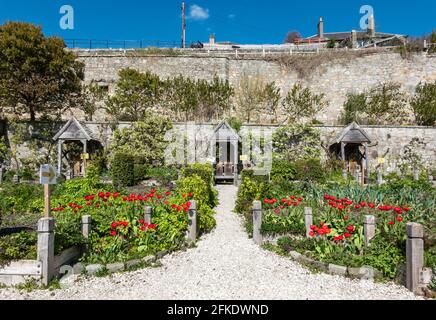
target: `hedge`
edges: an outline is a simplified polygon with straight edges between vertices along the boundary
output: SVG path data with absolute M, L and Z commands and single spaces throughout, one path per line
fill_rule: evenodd
M 111 172 L 114 186 L 121 187 L 131 186 L 135 185 L 135 177 L 134 172 L 135 164 L 135 160 L 134 156 L 129 154 L 123 153 L 116 153 L 113 158 Z

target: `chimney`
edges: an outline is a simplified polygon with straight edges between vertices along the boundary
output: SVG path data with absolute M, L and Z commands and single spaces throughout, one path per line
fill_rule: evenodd
M 215 45 L 215 34 L 211 34 L 209 40 L 209 44 L 211 45 Z
M 371 15 L 369 19 L 369 21 L 368 32 L 371 37 L 375 37 L 375 20 L 374 15 Z
M 318 36 L 320 39 L 324 38 L 324 28 L 323 17 L 320 17 L 318 25 Z
M 356 30 L 352 30 L 351 37 L 351 42 L 352 48 L 357 48 L 357 34 Z

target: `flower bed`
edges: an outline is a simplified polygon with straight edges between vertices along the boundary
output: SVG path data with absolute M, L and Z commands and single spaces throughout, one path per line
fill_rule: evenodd
M 142 189 L 146 192 L 125 195 L 123 190 L 116 191 L 109 186 L 105 186 L 92 179 L 80 179 L 68 181 L 57 187 L 53 193 L 52 202 L 52 213 L 56 221 L 55 236 L 55 254 L 59 254 L 67 248 L 87 244 L 88 253 L 81 259 L 86 263 L 100 263 L 105 264 L 130 260 L 140 258 L 163 251 L 176 249 L 183 245 L 188 223 L 188 211 L 191 200 L 195 199 L 197 203 L 197 216 L 200 234 L 211 230 L 215 225 L 214 213 L 212 208 L 216 205 L 216 194 L 210 185 L 205 183 L 198 175 L 194 174 L 184 178 L 178 182 L 177 190 L 172 191 L 161 189 Z M 36 259 L 36 231 L 15 234 L 0 238 L 0 264 L 22 259 Z M 84 238 L 81 231 L 81 218 L 86 215 L 92 216 L 92 228 L 88 239 Z M 144 216 L 144 209 L 147 205 L 152 208 L 152 222 L 146 222 Z M 103 186 L 111 190 L 101 191 Z
M 396 181 L 395 192 L 390 191 L 385 184 L 383 187 L 362 187 L 353 185 L 297 183 L 286 182 L 260 185 L 245 177 L 238 195 L 238 202 L 241 206 L 238 211 L 246 216 L 247 229 L 251 232 L 251 201 L 260 200 L 263 204 L 263 215 L 261 231 L 265 238 L 276 240 L 280 235 L 287 235 L 276 242 L 284 252 L 295 251 L 319 262 L 327 264 L 331 263 L 353 268 L 368 266 L 381 271 L 385 278 L 402 280 L 405 261 L 405 246 L 406 240 L 405 223 L 410 222 L 417 222 L 425 226 L 425 266 L 435 268 L 435 222 L 434 211 L 436 200 L 434 189 L 421 187 L 411 190 L 407 183 L 404 190 L 400 189 Z M 374 216 L 376 221 L 376 233 L 369 247 L 364 244 L 364 218 L 367 214 Z M 304 221 L 304 207 L 311 207 L 313 211 L 313 223 L 308 238 L 304 237 L 306 233 Z

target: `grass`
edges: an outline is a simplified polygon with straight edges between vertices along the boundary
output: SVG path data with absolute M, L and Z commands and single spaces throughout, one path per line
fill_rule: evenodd
M 151 56 L 155 55 L 166 56 L 179 56 L 183 53 L 179 51 L 171 48 L 164 48 L 148 47 L 150 48 L 142 49 L 137 49 L 132 51 L 128 51 L 127 54 L 128 56 L 135 57 Z

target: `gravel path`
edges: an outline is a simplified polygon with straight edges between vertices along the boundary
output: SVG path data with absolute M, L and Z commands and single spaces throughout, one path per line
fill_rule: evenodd
M 29 293 L 13 289 L 0 289 L 0 299 L 92 299 L 116 299 L 127 300 L 150 299 L 217 299 L 222 300 L 239 299 L 281 299 L 285 300 L 314 299 L 418 299 L 405 288 L 392 284 L 377 284 L 370 281 L 355 280 L 324 274 L 314 274 L 289 259 L 264 250 L 255 245 L 247 236 L 242 225 L 241 218 L 231 212 L 234 207 L 236 189 L 232 186 L 218 186 L 221 204 L 217 209 L 217 228 L 198 242 L 198 246 L 187 251 L 174 253 L 162 259 L 163 267 L 143 269 L 133 272 L 113 275 L 103 278 L 90 278 L 86 279 L 75 276 L 69 278 L 69 287 L 52 292 L 46 291 L 34 291 Z

